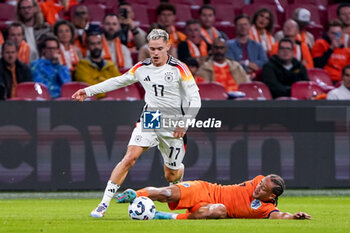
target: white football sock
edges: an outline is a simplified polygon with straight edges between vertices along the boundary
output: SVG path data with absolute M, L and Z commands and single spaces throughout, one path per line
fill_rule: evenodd
M 108 207 L 112 197 L 113 199 L 115 195 L 120 186 L 114 183 L 110 180 L 109 180 L 107 184 L 106 188 L 104 192 L 104 195 L 102 199 L 101 203 L 105 203 Z

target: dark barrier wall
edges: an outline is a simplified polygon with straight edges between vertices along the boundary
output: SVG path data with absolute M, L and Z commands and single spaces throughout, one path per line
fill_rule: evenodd
M 350 187 L 350 155 L 349 140 L 350 102 L 304 101 L 218 101 L 204 102 L 197 119 L 215 118 L 222 121 L 222 127 L 216 130 L 200 129 L 190 129 L 188 133 L 188 146 L 184 163 L 186 167 L 185 180 L 200 179 L 226 184 L 237 183 L 260 174 L 278 173 L 286 179 L 288 187 L 301 188 L 319 188 Z M 124 102 L 103 101 L 82 103 L 68 102 L 0 102 L 0 190 L 72 190 L 103 189 L 113 168 L 124 154 L 135 122 L 141 113 L 143 102 Z M 130 172 L 123 186 L 137 188 L 151 185 L 158 186 L 167 184 L 164 178 L 162 157 L 157 149 L 151 149 L 142 155 Z

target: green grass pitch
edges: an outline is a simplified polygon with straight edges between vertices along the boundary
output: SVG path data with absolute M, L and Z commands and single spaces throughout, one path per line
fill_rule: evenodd
M 39 232 L 71 233 L 100 232 L 109 233 L 113 232 L 140 233 L 146 232 L 157 233 L 169 233 L 173 232 L 190 233 L 201 232 L 199 233 L 213 232 L 217 233 L 236 232 L 256 232 L 260 233 L 269 232 L 290 232 L 295 233 L 313 232 L 317 233 L 324 232 L 334 233 L 339 232 L 350 233 L 350 196 L 302 196 L 292 195 L 281 197 L 278 206 L 280 210 L 289 212 L 304 211 L 308 213 L 312 216 L 312 220 L 260 220 L 238 219 L 212 220 L 183 220 L 179 221 L 171 220 L 162 220 L 142 221 L 130 220 L 127 213 L 128 204 L 117 204 L 113 201 L 106 215 L 103 219 L 96 219 L 89 217 L 89 213 L 98 203 L 100 199 L 94 198 L 79 197 L 73 193 L 68 193 L 67 197 L 51 198 L 47 199 L 44 194 L 39 197 L 29 198 L 14 198 L 0 197 L 0 232 L 8 233 Z M 169 211 L 164 203 L 155 202 L 157 210 Z

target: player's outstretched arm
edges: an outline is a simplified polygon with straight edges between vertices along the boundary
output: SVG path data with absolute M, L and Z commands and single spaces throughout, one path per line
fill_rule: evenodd
M 291 214 L 287 212 L 275 212 L 271 213 L 269 218 L 272 219 L 311 219 L 311 216 L 306 213 L 302 212 L 298 212 L 293 214 Z
M 87 95 L 84 89 L 79 89 L 79 90 L 75 92 L 72 96 L 72 99 L 74 99 L 80 102 L 83 102 L 87 97 Z

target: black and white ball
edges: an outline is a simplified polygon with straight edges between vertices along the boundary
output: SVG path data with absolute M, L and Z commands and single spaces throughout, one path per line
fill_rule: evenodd
M 150 199 L 147 197 L 145 197 L 141 196 L 134 199 L 135 200 L 131 203 L 130 204 L 128 208 L 128 212 L 131 219 L 136 220 L 149 220 L 153 219 L 156 211 L 155 208 L 154 202 Z

